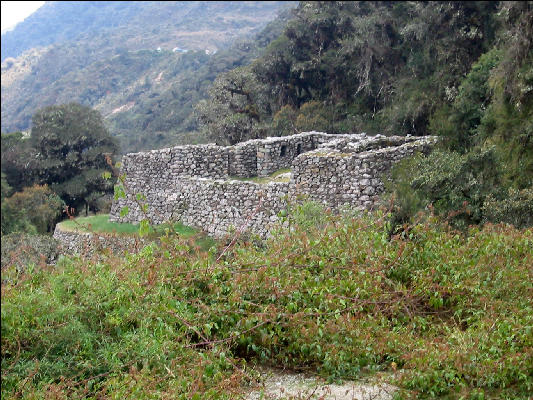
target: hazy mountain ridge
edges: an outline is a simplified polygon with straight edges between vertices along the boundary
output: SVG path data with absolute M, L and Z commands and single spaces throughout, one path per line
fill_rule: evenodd
M 151 46 L 151 39 L 164 42 L 176 39 L 171 35 L 186 32 L 199 32 L 203 30 L 220 32 L 224 36 L 231 36 L 244 33 L 235 31 L 252 30 L 257 28 L 257 24 L 272 19 L 282 2 L 202 2 L 198 1 L 186 2 L 130 2 L 126 1 L 108 2 L 88 1 L 90 2 L 48 2 L 10 31 L 2 33 L 2 61 L 9 57 L 17 57 L 28 49 L 83 39 L 86 34 L 92 35 L 104 32 L 108 34 L 118 30 L 124 30 L 131 33 L 143 33 L 143 40 L 134 43 Z M 120 46 L 132 45 L 132 41 L 127 41 Z
M 161 146 L 176 140 L 176 132 L 181 131 L 195 102 L 201 97 L 218 72 L 238 66 L 244 59 L 240 50 L 232 50 L 225 56 L 219 52 L 240 37 L 245 37 L 261 30 L 269 21 L 274 19 L 281 8 L 287 8 L 292 3 L 274 2 L 141 2 L 130 9 L 122 1 L 115 4 L 100 3 L 99 8 L 90 2 L 79 5 L 92 16 L 99 10 L 99 23 L 84 23 L 88 18 L 80 18 L 79 32 L 69 33 L 75 28 L 66 23 L 63 31 L 50 34 L 47 40 L 57 40 L 47 47 L 27 50 L 17 58 L 5 58 L 2 63 L 2 132 L 28 129 L 35 110 L 49 105 L 75 101 L 94 107 L 106 117 L 113 134 L 118 134 L 128 142 L 142 130 L 158 133 L 146 138 L 134 138 L 136 145 L 125 144 L 125 151 Z M 72 6 L 71 2 L 50 2 L 13 30 L 2 36 L 2 57 L 6 53 L 12 39 L 36 26 L 38 32 L 43 18 L 56 11 L 53 21 L 65 15 Z M 196 77 L 194 72 L 213 58 L 206 76 Z M 113 25 L 105 26 L 109 19 L 102 10 L 106 8 L 112 14 L 119 14 Z M 196 79 L 200 79 L 186 90 L 181 87 Z M 188 49 L 188 53 L 172 52 L 175 48 Z M 67 34 L 77 40 L 62 42 Z M 39 45 L 47 45 L 45 38 L 35 41 Z M 166 115 L 159 115 L 162 104 Z M 160 117 L 169 121 L 159 124 Z

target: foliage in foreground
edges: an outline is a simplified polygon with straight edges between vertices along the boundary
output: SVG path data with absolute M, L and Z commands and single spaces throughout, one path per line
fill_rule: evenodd
M 471 229 L 465 237 L 430 218 L 389 240 L 386 216 L 350 218 L 324 217 L 320 224 L 277 234 L 263 248 L 244 242 L 221 254 L 214 251 L 199 253 L 186 241 L 163 240 L 160 247 L 147 246 L 140 254 L 98 263 L 70 258 L 63 259 L 56 267 L 17 277 L 12 285 L 2 285 L 2 398 L 191 398 L 236 398 L 239 385 L 247 382 L 249 377 L 245 364 L 267 363 L 299 370 L 315 370 L 326 378 L 354 378 L 368 372 L 394 371 L 394 383 L 402 388 L 399 398 L 527 398 L 533 389 L 533 312 L 530 300 L 532 291 L 533 232 L 496 224 Z

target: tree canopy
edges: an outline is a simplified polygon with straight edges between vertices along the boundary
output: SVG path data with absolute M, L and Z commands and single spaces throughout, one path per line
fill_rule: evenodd
M 104 125 L 100 113 L 88 107 L 75 103 L 47 107 L 37 111 L 33 117 L 33 126 L 31 132 L 30 143 L 34 153 L 32 165 L 37 181 L 42 184 L 47 184 L 70 206 L 76 207 L 83 205 L 87 208 L 97 199 L 112 189 L 112 183 L 102 178 L 102 173 L 110 170 L 106 160 L 106 155 L 114 155 L 117 151 L 117 145 Z

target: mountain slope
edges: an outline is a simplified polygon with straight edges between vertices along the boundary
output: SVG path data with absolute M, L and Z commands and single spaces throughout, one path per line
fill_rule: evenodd
M 198 36 L 202 33 L 217 32 L 219 37 L 216 41 L 222 43 L 232 36 L 238 35 L 255 28 L 266 20 L 272 19 L 281 2 L 260 2 L 256 1 L 238 2 L 214 2 L 188 1 L 159 2 L 141 1 L 137 2 L 121 1 L 98 1 L 76 2 L 71 1 L 59 2 L 48 2 L 12 30 L 2 34 L 2 61 L 9 57 L 19 57 L 24 51 L 37 47 L 44 47 L 80 39 L 85 35 L 105 34 L 110 36 L 111 43 L 118 37 L 125 40 L 121 45 L 131 50 L 158 45 L 165 46 L 178 39 L 189 41 L 191 37 Z
M 40 31 L 44 16 L 52 14 L 51 21 L 56 21 L 59 28 L 28 44 L 51 45 L 29 49 L 16 58 L 6 58 L 2 63 L 2 132 L 28 129 L 35 110 L 50 105 L 74 101 L 91 106 L 102 112 L 112 132 L 121 138 L 122 152 L 159 147 L 177 142 L 176 133 L 193 129 L 190 113 L 195 102 L 205 96 L 205 90 L 218 72 L 228 70 L 251 58 L 255 45 L 241 43 L 226 52 L 221 51 L 242 38 L 258 32 L 281 10 L 295 4 L 279 2 L 110 2 L 82 3 L 81 10 L 89 14 L 71 21 L 67 16 L 72 14 L 72 2 L 53 2 L 42 7 L 38 12 L 12 31 L 2 35 L 2 54 L 17 54 L 24 49 L 25 43 L 10 48 L 13 39 L 24 33 L 29 37 Z M 265 45 L 282 31 L 279 23 L 264 34 Z M 115 15 L 114 23 L 110 23 L 107 14 Z M 77 20 L 80 29 L 74 30 Z M 77 40 L 65 41 L 66 37 Z M 196 74 L 202 67 L 204 72 Z

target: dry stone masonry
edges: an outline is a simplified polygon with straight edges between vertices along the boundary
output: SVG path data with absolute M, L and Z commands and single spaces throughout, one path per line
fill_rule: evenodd
M 76 254 L 88 257 L 102 253 L 109 249 L 111 253 L 123 253 L 127 251 L 131 253 L 135 253 L 151 241 L 140 237 L 106 233 L 93 233 L 76 231 L 65 229 L 59 224 L 57 224 L 53 236 L 60 244 L 58 253 L 68 255 Z
M 287 208 L 287 202 L 300 196 L 319 202 L 335 210 L 347 205 L 359 209 L 370 209 L 376 206 L 384 189 L 382 177 L 389 172 L 394 163 L 417 152 L 428 153 L 436 141 L 436 137 L 367 136 L 366 134 L 334 135 L 318 132 L 307 132 L 291 136 L 251 140 L 234 146 L 198 145 L 182 146 L 125 155 L 122 164 L 122 172 L 126 174 L 126 198 L 114 201 L 110 215 L 110 221 L 136 223 L 147 217 L 154 223 L 161 223 L 168 220 L 178 221 L 202 229 L 214 237 L 222 237 L 236 229 L 247 230 L 262 237 L 267 237 L 272 228 L 277 225 L 279 212 Z M 290 180 L 283 182 L 256 183 L 242 178 L 266 177 L 283 168 L 291 168 Z M 141 210 L 136 199 L 137 194 L 144 194 L 148 209 L 146 216 Z M 126 205 L 130 211 L 121 218 L 120 212 Z

